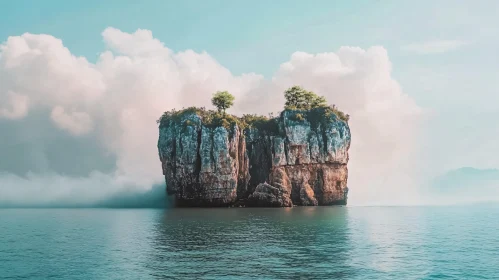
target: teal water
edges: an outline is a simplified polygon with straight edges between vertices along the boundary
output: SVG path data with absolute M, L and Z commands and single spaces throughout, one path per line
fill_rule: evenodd
M 485 206 L 449 207 L 306 207 L 287 209 L 25 209 L 0 209 L 0 279 L 499 279 L 499 206 Z

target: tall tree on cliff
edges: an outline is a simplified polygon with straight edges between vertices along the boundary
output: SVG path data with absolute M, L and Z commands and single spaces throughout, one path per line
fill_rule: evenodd
M 287 89 L 284 94 L 286 101 L 285 105 L 285 109 L 300 110 L 309 110 L 314 108 L 326 106 L 326 100 L 323 96 L 319 96 L 313 92 L 305 90 L 299 86 L 294 86 Z
M 212 100 L 212 104 L 216 107 L 217 107 L 218 111 L 223 113 L 225 116 L 226 109 L 230 108 L 233 104 L 235 97 L 227 91 L 217 91 L 213 96 Z

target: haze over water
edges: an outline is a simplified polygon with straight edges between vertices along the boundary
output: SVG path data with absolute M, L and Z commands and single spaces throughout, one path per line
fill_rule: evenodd
M 499 205 L 478 206 L 414 207 L 299 207 L 288 209 L 256 209 L 244 208 L 222 209 L 0 209 L 0 279 L 255 279 L 497 279 L 499 259 L 499 223 L 495 220 L 499 213 Z

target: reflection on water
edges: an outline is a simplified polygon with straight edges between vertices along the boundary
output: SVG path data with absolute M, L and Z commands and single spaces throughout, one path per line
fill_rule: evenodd
M 482 207 L 300 207 L 288 209 L 167 209 L 10 209 L 0 210 L 0 278 L 15 279 L 279 279 L 498 279 L 499 245 L 497 217 L 499 213 L 499 206 Z
M 173 276 L 178 275 L 197 277 L 209 275 L 218 279 L 225 276 L 265 277 L 269 275 L 283 279 L 308 277 L 313 276 L 321 278 L 348 278 L 352 272 L 347 269 L 348 256 L 346 208 L 335 207 L 331 208 L 256 209 L 182 209 L 165 212 L 157 226 L 152 265 L 157 263 L 157 267 L 150 267 L 161 275 Z
M 393 208 L 385 207 L 373 207 L 371 208 L 364 208 L 370 211 L 356 211 L 356 209 L 350 209 L 349 218 L 350 222 L 348 234 L 351 241 L 350 251 L 352 258 L 350 265 L 358 268 L 358 270 L 370 275 L 403 276 L 400 272 L 409 271 L 413 272 L 411 276 L 414 279 L 421 279 L 428 273 L 428 269 L 431 265 L 426 258 L 411 258 L 411 255 L 417 254 L 423 257 L 426 253 L 424 233 L 426 230 L 424 215 L 424 209 L 416 207 L 410 207 L 406 208 L 400 207 Z

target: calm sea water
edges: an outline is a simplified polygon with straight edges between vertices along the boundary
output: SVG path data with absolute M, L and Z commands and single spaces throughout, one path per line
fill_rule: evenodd
M 306 207 L 287 209 L 26 209 L 0 209 L 0 279 L 281 279 L 499 279 L 499 206 L 469 206 L 465 207 Z

